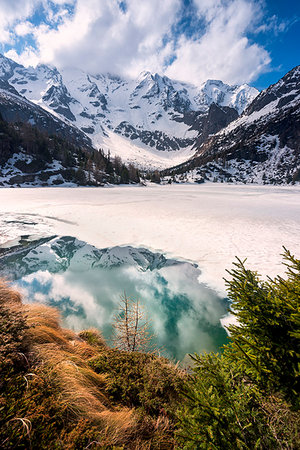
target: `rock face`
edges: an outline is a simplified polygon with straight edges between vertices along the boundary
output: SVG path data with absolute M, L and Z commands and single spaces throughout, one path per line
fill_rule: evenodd
M 26 68 L 0 55 L 0 88 L 23 97 L 61 119 L 66 125 L 75 127 L 90 139 L 95 147 L 110 151 L 112 155 L 118 154 L 126 161 L 134 162 L 145 166 L 159 168 L 171 166 L 178 161 L 184 161 L 194 154 L 195 139 L 199 142 L 204 140 L 206 136 L 219 130 L 243 111 L 258 94 L 257 90 L 246 85 L 238 86 L 229 86 L 217 80 L 210 80 L 198 86 L 187 84 L 172 80 L 167 77 L 144 72 L 135 80 L 127 80 L 108 74 L 91 75 L 79 70 L 65 70 L 60 72 L 55 68 L 39 65 L 35 68 Z M 231 112 L 225 113 L 227 107 Z M 221 119 L 222 114 L 227 117 Z
M 212 103 L 209 108 L 208 113 L 203 115 L 198 116 L 196 120 L 193 125 L 194 129 L 198 130 L 199 133 L 195 144 L 196 148 L 210 137 L 225 127 L 234 120 L 238 118 L 238 113 L 235 108 L 229 107 L 221 107 L 214 103 Z
M 246 109 L 241 116 L 210 138 L 203 142 L 199 141 L 196 155 L 188 162 L 174 169 L 170 173 L 188 173 L 191 178 L 195 177 L 219 181 L 256 182 L 261 183 L 291 183 L 300 181 L 300 66 L 297 66 L 276 83 L 260 93 Z

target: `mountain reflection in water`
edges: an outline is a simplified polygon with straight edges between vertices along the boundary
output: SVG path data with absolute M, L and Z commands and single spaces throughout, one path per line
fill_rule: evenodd
M 201 272 L 197 266 L 188 262 L 170 259 L 159 253 L 155 253 L 143 248 L 134 248 L 129 246 L 98 249 L 75 238 L 63 236 L 34 242 L 26 248 L 2 256 L 0 260 L 0 273 L 14 281 L 15 285 L 22 290 L 25 302 L 41 302 L 58 308 L 62 313 L 64 325 L 77 331 L 90 327 L 98 327 L 106 339 L 110 340 L 112 329 L 112 322 L 122 294 L 126 292 L 127 296 L 140 300 L 151 323 L 152 330 L 156 337 L 158 347 L 162 347 L 167 356 L 181 360 L 189 353 L 218 350 L 226 341 L 226 333 L 220 324 L 220 320 L 227 312 L 228 304 L 227 300 L 218 296 L 216 292 L 197 281 Z

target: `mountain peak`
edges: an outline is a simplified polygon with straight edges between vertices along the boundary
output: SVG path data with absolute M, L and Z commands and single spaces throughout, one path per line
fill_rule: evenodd
M 68 68 L 61 71 L 52 66 L 40 64 L 36 67 L 25 68 L 4 57 L 0 61 L 0 78 L 7 82 L 22 96 L 52 113 L 66 123 L 74 126 L 91 138 L 95 147 L 110 151 L 112 155 L 119 154 L 126 161 L 157 168 L 161 168 L 173 165 L 172 158 L 187 158 L 192 156 L 195 138 L 199 130 L 196 126 L 198 113 L 209 115 L 209 107 L 213 102 L 222 107 L 231 107 L 240 112 L 246 107 L 258 92 L 248 92 L 246 88 L 241 94 L 238 86 L 229 86 L 218 80 L 208 80 L 204 85 L 196 86 L 171 79 L 166 76 L 143 70 L 136 80 L 123 78 L 109 74 L 89 74 L 81 70 Z
M 214 85 L 219 87 L 224 86 L 225 86 L 225 82 L 224 84 L 221 80 L 213 79 L 209 79 L 207 80 L 202 84 L 207 85 Z
M 12 76 L 14 69 L 18 67 L 23 67 L 17 63 L 9 58 L 0 53 L 0 76 L 2 79 L 6 79 L 6 80 Z

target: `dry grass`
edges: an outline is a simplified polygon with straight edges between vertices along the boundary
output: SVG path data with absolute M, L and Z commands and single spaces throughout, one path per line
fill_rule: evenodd
M 18 292 L 8 287 L 4 280 L 0 280 L 0 366 L 3 367 L 16 363 L 27 347 L 26 342 L 26 332 L 25 334 L 26 323 L 22 307 L 21 298 Z M 0 387 L 1 385 L 1 379 L 0 381 Z
M 90 328 L 88 329 L 80 332 L 79 335 L 80 338 L 91 345 L 95 348 L 100 349 L 106 349 L 109 347 L 108 346 L 102 335 L 98 329 L 94 328 Z
M 99 352 L 96 348 L 90 345 L 86 342 L 77 339 L 70 342 L 73 347 L 76 354 L 80 356 L 82 359 L 87 360 L 97 355 Z
M 95 443 L 91 447 L 111 448 L 113 446 L 132 449 L 161 448 L 172 448 L 172 446 L 151 446 L 151 432 L 163 433 L 169 426 L 167 419 L 161 418 L 156 422 L 151 419 L 143 421 L 136 414 L 134 409 L 119 405 L 114 407 L 107 396 L 108 374 L 97 373 L 90 366 L 91 359 L 108 351 L 108 347 L 98 330 L 92 329 L 77 334 L 61 327 L 60 313 L 54 308 L 38 304 L 32 304 L 22 305 L 21 298 L 18 292 L 8 287 L 6 283 L 0 281 L 0 308 L 5 305 L 6 310 L 15 311 L 25 319 L 28 327 L 25 331 L 26 335 L 26 341 L 30 343 L 28 352 L 30 356 L 31 366 L 29 370 L 31 377 L 24 376 L 29 386 L 33 376 L 38 376 L 46 385 L 55 396 L 55 400 L 62 410 L 68 411 L 68 417 L 74 421 L 74 427 L 82 420 L 87 422 L 97 431 L 100 443 Z
M 41 344 L 56 343 L 64 347 L 68 347 L 68 340 L 65 336 L 60 325 L 60 316 L 58 311 L 54 308 L 38 304 L 31 304 L 26 306 L 25 311 L 27 319 L 27 323 L 29 327 L 29 334 L 32 344 Z
M 20 308 L 21 306 L 21 296 L 18 291 L 15 290 L 9 287 L 6 281 L 2 279 L 2 281 L 0 278 L 0 305 L 3 306 L 10 307 L 14 306 Z
M 121 411 L 116 411 L 112 408 L 108 399 L 105 394 L 106 382 L 106 376 L 95 372 L 89 367 L 88 362 L 90 358 L 95 356 L 98 352 L 97 348 L 82 340 L 76 333 L 62 328 L 60 324 L 60 315 L 56 309 L 38 304 L 31 304 L 26 306 L 27 323 L 30 327 L 28 331 L 35 352 L 42 366 L 44 372 L 58 391 L 60 400 L 69 410 L 73 414 L 78 417 L 88 417 L 90 421 L 108 430 L 114 443 L 123 442 L 128 434 L 135 432 L 136 424 L 133 411 L 124 407 Z M 99 333 L 92 329 L 93 335 L 97 336 L 97 341 L 103 345 Z

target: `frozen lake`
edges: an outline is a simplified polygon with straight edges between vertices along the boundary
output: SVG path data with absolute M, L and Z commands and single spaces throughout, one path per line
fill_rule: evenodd
M 99 248 L 121 245 L 141 246 L 165 254 L 169 257 L 182 258 L 197 263 L 201 271 L 200 280 L 224 296 L 225 292 L 223 278 L 235 257 L 248 258 L 248 267 L 258 270 L 262 275 L 282 273 L 281 261 L 282 245 L 286 246 L 295 256 L 300 256 L 300 187 L 244 186 L 217 184 L 206 184 L 202 185 L 176 185 L 141 187 L 136 186 L 105 188 L 46 188 L 0 189 L 0 244 L 22 234 L 42 233 L 73 236 Z
M 283 272 L 281 262 L 282 244 L 298 257 L 300 253 L 300 187 L 244 186 L 216 184 L 199 185 L 176 185 L 139 187 L 135 186 L 106 188 L 52 188 L 0 189 L 0 242 L 2 254 L 0 261 L 0 273 L 13 281 L 23 292 L 25 301 L 37 301 L 56 306 L 62 311 L 65 325 L 77 330 L 93 326 L 99 327 L 109 341 L 112 329 L 111 325 L 122 293 L 140 299 L 144 305 L 152 324 L 152 329 L 157 337 L 157 343 L 170 357 L 182 360 L 188 352 L 215 351 L 227 341 L 226 334 L 219 321 L 226 315 L 228 306 L 223 278 L 236 256 L 249 259 L 247 265 L 264 275 L 276 275 Z M 10 248 L 17 243 L 26 245 L 8 253 L 3 257 L 3 247 Z M 28 240 L 35 240 L 26 248 Z

